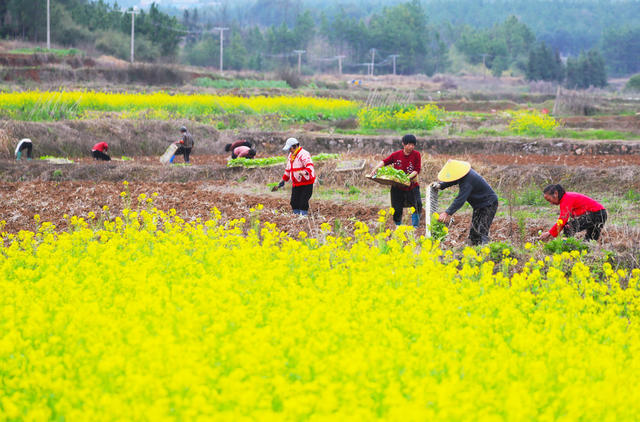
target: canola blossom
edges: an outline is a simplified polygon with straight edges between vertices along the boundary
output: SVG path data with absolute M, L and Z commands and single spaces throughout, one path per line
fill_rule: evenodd
M 143 93 L 116 93 L 85 91 L 29 91 L 27 92 L 8 92 L 0 93 L 0 109 L 5 117 L 20 120 L 48 120 L 73 119 L 98 116 L 102 113 L 117 112 L 124 118 L 153 118 L 157 119 L 178 118 L 198 118 L 228 114 L 265 115 L 274 114 L 279 115 L 281 119 L 297 121 L 329 120 L 349 118 L 357 114 L 358 104 L 347 100 L 293 96 L 276 96 L 272 97 L 258 96 L 251 97 L 206 95 L 202 94 L 170 94 L 165 92 Z
M 413 229 L 402 227 L 394 232 L 357 223 L 353 237 L 334 236 L 325 222 L 316 237 L 303 232 L 293 237 L 258 219 L 262 206 L 252 209 L 250 219 L 224 222 L 215 208 L 208 221 L 184 222 L 173 209 L 167 213 L 152 208 L 153 196 L 139 195 L 140 210 L 126 209 L 114 219 L 107 208 L 83 218 L 69 217 L 69 231 L 59 232 L 51 223 L 40 223 L 36 232 L 3 233 L 0 254 L 0 372 L 0 413 L 4 420 L 189 420 L 201 417 L 222 420 L 457 420 L 488 418 L 499 420 L 632 420 L 640 413 L 640 404 L 620 389 L 640 383 L 640 271 L 616 271 L 607 264 L 596 272 L 582 263 L 580 252 L 558 254 L 542 260 L 531 259 L 514 272 L 515 259 L 506 255 L 498 269 L 488 258 L 489 250 L 465 249 L 457 259 L 428 239 L 414 237 Z
M 508 128 L 519 134 L 529 134 L 533 135 L 548 132 L 553 132 L 559 125 L 555 118 L 547 114 L 544 114 L 532 111 L 522 111 L 513 113 L 513 117 Z

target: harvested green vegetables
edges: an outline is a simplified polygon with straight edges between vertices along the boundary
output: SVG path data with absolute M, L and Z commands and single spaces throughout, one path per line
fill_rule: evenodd
M 391 166 L 385 166 L 378 169 L 375 177 L 383 179 L 392 180 L 402 184 L 409 185 L 410 181 L 407 175 L 404 171 L 396 169 Z
M 284 156 L 277 156 L 275 157 L 256 158 L 250 159 L 242 157 L 229 160 L 227 163 L 227 167 L 243 167 L 247 168 L 256 167 L 265 167 L 277 164 L 284 164 L 288 158 Z M 322 153 L 312 156 L 312 160 L 315 162 L 339 158 L 339 154 Z

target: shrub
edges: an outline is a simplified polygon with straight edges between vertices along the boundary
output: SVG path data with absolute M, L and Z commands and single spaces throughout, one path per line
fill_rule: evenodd
M 625 85 L 625 89 L 631 91 L 640 91 L 640 73 L 633 75 Z

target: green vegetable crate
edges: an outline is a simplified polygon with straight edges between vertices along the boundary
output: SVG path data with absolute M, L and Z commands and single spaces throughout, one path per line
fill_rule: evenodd
M 392 167 L 386 166 L 377 170 L 375 176 L 368 175 L 367 178 L 384 185 L 392 185 L 405 186 L 410 186 L 411 183 L 408 177 L 404 171 L 396 169 Z

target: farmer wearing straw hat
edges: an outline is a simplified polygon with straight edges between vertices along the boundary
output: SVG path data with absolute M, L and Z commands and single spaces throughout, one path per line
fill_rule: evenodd
M 310 154 L 300 146 L 297 138 L 288 138 L 283 148 L 284 151 L 289 151 L 284 174 L 280 183 L 272 188 L 272 192 L 284 187 L 285 182 L 291 179 L 292 183 L 292 189 L 290 203 L 294 214 L 305 216 L 308 214 L 309 206 L 309 201 L 313 192 L 313 184 L 316 178 L 314 167 Z
M 402 220 L 403 209 L 405 205 L 412 206 L 415 210 L 412 216 L 412 224 L 416 229 L 419 224 L 419 217 L 422 210 L 422 203 L 417 176 L 420 172 L 421 168 L 421 157 L 419 152 L 415 150 L 416 142 L 416 137 L 410 133 L 402 137 L 403 149 L 396 151 L 377 164 L 370 175 L 374 176 L 379 168 L 392 164 L 394 168 L 405 172 L 408 176 L 411 183 L 409 187 L 401 186 L 392 186 L 390 191 L 391 199 L 391 205 L 394 210 L 393 218 L 395 225 L 400 225 Z
M 473 209 L 471 225 L 468 240 L 471 245 L 485 244 L 489 242 L 489 230 L 497 210 L 498 204 L 498 198 L 496 194 L 486 181 L 472 169 L 469 162 L 449 159 L 438 174 L 438 181 L 432 185 L 442 190 L 457 184 L 459 188 L 459 193 L 447 210 L 440 215 L 439 222 L 448 223 L 454 213 L 460 209 L 465 202 L 469 202 Z

